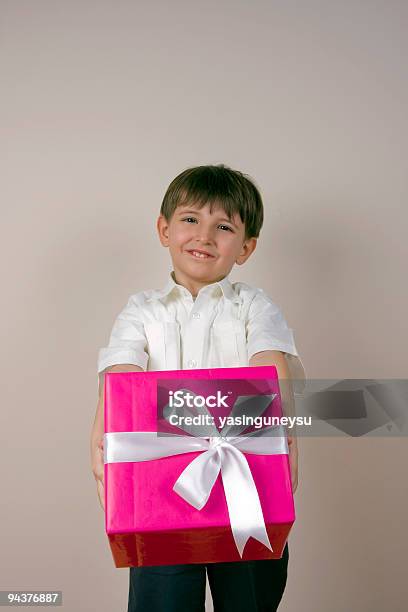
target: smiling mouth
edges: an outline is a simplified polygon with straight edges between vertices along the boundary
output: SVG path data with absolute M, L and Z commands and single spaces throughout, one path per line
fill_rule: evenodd
M 211 255 L 207 255 L 194 250 L 187 251 L 187 253 L 188 253 L 196 259 L 203 259 L 201 260 L 207 259 L 211 259 L 215 257 Z

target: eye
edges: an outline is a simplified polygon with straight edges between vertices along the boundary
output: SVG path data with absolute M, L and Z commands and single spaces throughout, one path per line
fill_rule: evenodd
M 192 219 L 194 221 L 196 221 L 196 219 L 191 217 L 189 217 L 182 220 L 183 221 L 188 221 Z
M 223 225 L 222 224 L 218 227 L 223 227 L 227 229 L 228 231 L 232 231 L 232 230 L 229 226 Z

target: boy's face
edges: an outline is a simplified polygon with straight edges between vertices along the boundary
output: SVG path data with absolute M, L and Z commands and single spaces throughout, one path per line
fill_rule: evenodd
M 255 248 L 257 239 L 253 238 L 245 240 L 245 227 L 237 213 L 230 221 L 222 208 L 214 206 L 212 213 L 208 204 L 200 210 L 192 204 L 177 207 L 169 223 L 161 214 L 157 221 L 157 227 L 161 244 L 169 248 L 175 274 L 177 281 L 195 292 L 202 286 L 220 280 L 229 274 L 234 264 L 242 265 L 248 258 Z M 208 254 L 200 257 L 196 251 Z

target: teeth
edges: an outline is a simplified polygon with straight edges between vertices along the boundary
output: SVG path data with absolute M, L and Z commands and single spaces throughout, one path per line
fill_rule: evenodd
M 203 258 L 210 257 L 202 253 L 200 253 L 196 251 L 192 251 L 192 254 L 197 257 Z

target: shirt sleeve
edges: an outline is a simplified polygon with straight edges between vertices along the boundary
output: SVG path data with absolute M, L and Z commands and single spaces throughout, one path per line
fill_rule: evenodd
M 249 308 L 247 324 L 247 340 L 248 360 L 255 354 L 262 351 L 270 350 L 274 350 L 283 352 L 287 361 L 291 377 L 294 383 L 294 389 L 295 393 L 302 393 L 306 385 L 306 373 L 295 344 L 294 338 L 293 329 L 289 327 L 280 309 L 269 297 L 262 289 L 259 289 L 252 301 Z
M 131 364 L 136 365 L 146 370 L 149 357 L 147 346 L 147 340 L 144 329 L 144 326 L 140 316 L 140 307 L 136 302 L 132 295 L 127 304 L 119 314 L 114 323 L 110 336 L 108 346 L 100 349 L 98 355 L 98 373 L 113 365 L 124 364 Z

